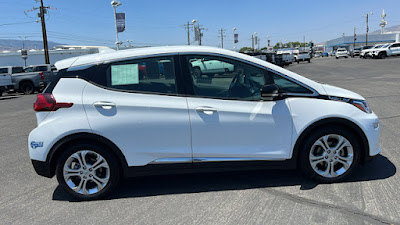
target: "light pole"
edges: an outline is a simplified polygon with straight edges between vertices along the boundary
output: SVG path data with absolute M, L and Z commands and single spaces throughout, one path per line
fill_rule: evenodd
M 356 38 L 357 40 L 356 35 L 356 29 L 359 29 L 356 27 L 354 27 L 354 32 L 353 47 L 353 52 L 352 56 L 354 57 L 355 46 Z
M 21 57 L 24 61 L 24 65 L 26 68 L 26 61 L 28 57 L 27 54 L 27 50 L 25 48 L 25 41 L 27 37 L 26 35 L 23 39 L 21 36 L 18 36 L 22 41 Z
M 115 42 L 117 50 L 119 50 L 119 45 L 123 43 L 119 42 L 118 34 L 117 19 L 116 8 L 121 5 L 122 5 L 122 3 L 118 1 L 113 0 L 111 3 L 112 6 L 114 10 L 115 25 L 116 33 L 116 44 Z
M 237 29 L 235 26 L 232 30 L 234 39 L 233 44 L 233 49 L 235 52 L 236 48 L 236 45 L 235 32 Z
M 369 28 L 368 24 L 369 16 L 374 14 L 371 12 L 369 13 L 368 13 L 362 16 L 365 17 L 366 17 L 366 46 L 368 46 L 368 36 Z

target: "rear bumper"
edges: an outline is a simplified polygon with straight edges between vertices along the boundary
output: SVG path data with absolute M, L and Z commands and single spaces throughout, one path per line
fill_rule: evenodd
M 46 177 L 51 178 L 55 175 L 51 172 L 50 164 L 49 163 L 35 160 L 31 160 L 34 168 L 37 174 Z

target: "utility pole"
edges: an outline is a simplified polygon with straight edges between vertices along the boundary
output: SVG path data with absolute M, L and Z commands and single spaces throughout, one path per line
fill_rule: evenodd
M 219 36 L 221 39 L 221 48 L 224 48 L 223 43 L 223 38 L 225 37 L 224 32 L 225 34 L 225 31 L 222 27 L 219 31 L 220 36 Z
M 57 9 L 48 7 L 50 6 L 44 7 L 43 0 L 40 0 L 40 6 L 39 8 L 34 7 L 30 10 L 25 11 L 24 13 L 27 15 L 27 11 L 28 12 L 34 11 L 39 9 L 38 17 L 40 17 L 42 30 L 43 43 L 45 60 L 45 64 L 50 64 L 49 55 L 48 43 L 47 38 L 47 34 L 45 20 L 45 14 L 46 14 L 48 9 Z M 37 3 L 39 0 L 36 0 Z
M 252 41 L 252 49 L 254 52 L 254 35 L 253 33 L 251 37 Z
M 366 16 L 366 46 L 368 46 L 368 37 L 369 27 L 368 23 L 369 19 L 369 15 L 370 15 L 374 14 L 371 12 L 364 15 L 365 18 Z
M 252 35 L 252 45 L 253 53 L 255 50 L 255 46 L 257 42 L 257 34 L 255 31 Z
M 187 31 L 187 43 L 188 41 L 187 45 L 190 45 L 190 30 L 193 25 L 194 24 L 190 24 L 189 20 L 187 23 L 187 24 L 184 25 L 184 26 Z
M 357 39 L 356 36 L 356 31 L 357 27 L 354 27 L 354 34 L 353 47 L 353 53 L 354 55 L 355 43 Z
M 47 34 L 46 30 L 45 19 L 44 13 L 45 15 L 45 8 L 43 5 L 43 0 L 40 0 L 41 3 L 39 17 L 40 15 L 41 20 L 42 32 L 43 40 L 44 50 L 45 60 L 45 64 L 50 64 L 48 48 Z M 49 8 L 50 7 L 45 7 L 47 8 Z

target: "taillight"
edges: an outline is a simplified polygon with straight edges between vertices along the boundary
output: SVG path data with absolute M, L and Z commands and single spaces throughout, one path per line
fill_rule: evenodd
M 53 95 L 49 93 L 43 93 L 37 95 L 37 98 L 34 104 L 34 110 L 38 112 L 41 111 L 55 111 L 61 108 L 68 108 L 72 106 L 74 104 L 72 103 L 57 103 Z
M 43 80 L 44 80 L 44 75 L 41 71 L 39 74 L 40 75 L 40 79 Z

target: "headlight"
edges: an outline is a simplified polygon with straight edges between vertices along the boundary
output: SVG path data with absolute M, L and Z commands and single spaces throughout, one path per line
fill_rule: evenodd
M 346 98 L 340 97 L 330 96 L 329 98 L 330 100 L 346 102 L 347 103 L 349 103 L 356 107 L 362 111 L 366 113 L 372 113 L 372 112 L 369 107 L 367 102 L 365 101 L 367 100 L 358 100 Z
M 372 113 L 372 112 L 369 107 L 366 101 L 364 100 L 352 100 L 348 103 L 350 103 L 359 109 L 367 113 Z

